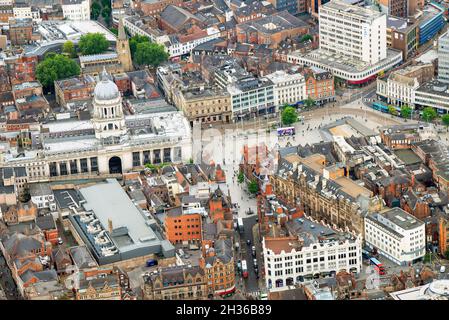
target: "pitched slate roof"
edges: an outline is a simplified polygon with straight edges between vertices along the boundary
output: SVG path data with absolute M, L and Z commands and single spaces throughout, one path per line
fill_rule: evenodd
M 179 29 L 190 19 L 198 20 L 199 19 L 186 10 L 180 7 L 177 7 L 173 5 L 169 5 L 161 12 L 160 17 L 160 18 L 173 28 L 175 29 Z

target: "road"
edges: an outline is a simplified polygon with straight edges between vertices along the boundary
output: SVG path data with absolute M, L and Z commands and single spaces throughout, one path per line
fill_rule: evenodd
M 251 293 L 255 294 L 259 291 L 258 280 L 254 271 L 253 256 L 252 258 L 251 248 L 254 244 L 253 233 L 252 231 L 253 227 L 256 223 L 256 214 L 251 216 L 243 219 L 244 227 L 244 232 L 239 234 L 240 242 L 240 248 L 238 258 L 240 261 L 247 260 L 248 278 L 244 279 L 242 277 L 239 273 L 237 276 L 236 282 L 239 288 L 243 282 L 244 288 L 244 293 Z M 251 240 L 251 245 L 247 245 L 247 240 Z M 259 263 L 259 273 L 260 271 L 260 261 Z

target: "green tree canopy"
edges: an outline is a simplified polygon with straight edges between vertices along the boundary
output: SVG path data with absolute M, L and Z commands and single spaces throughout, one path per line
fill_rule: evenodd
M 74 45 L 72 41 L 66 41 L 63 45 L 62 52 L 67 54 L 68 56 L 72 58 L 76 56 L 76 51 Z
M 309 96 L 304 102 L 304 104 L 306 108 L 310 108 L 314 106 L 315 104 L 315 100 Z
M 430 107 L 427 107 L 423 109 L 422 118 L 427 122 L 429 122 L 433 120 L 438 116 L 436 111 L 434 108 Z
M 253 194 L 255 194 L 259 191 L 259 187 L 257 181 L 250 181 L 248 184 L 248 191 Z
M 93 2 L 91 6 L 91 19 L 93 20 L 97 20 L 100 14 L 101 10 L 101 5 L 97 2 Z
M 243 183 L 244 179 L 244 175 L 243 172 L 239 172 L 238 177 L 237 175 L 237 179 L 238 183 Z
M 296 112 L 295 108 L 291 107 L 287 107 L 283 109 L 281 115 L 282 123 L 285 125 L 290 125 L 294 123 L 298 120 L 297 112 Z
M 135 55 L 135 62 L 139 65 L 150 65 L 156 67 L 163 62 L 167 60 L 169 56 L 164 47 L 161 45 L 155 43 L 145 42 L 137 44 Z
M 81 35 L 78 45 L 80 51 L 83 55 L 87 55 L 98 54 L 105 52 L 109 47 L 109 43 L 104 35 L 100 33 L 88 33 L 82 36 Z
M 449 114 L 444 114 L 441 119 L 444 125 L 449 126 Z
M 449 250 L 448 248 L 444 254 L 446 259 L 449 259 Z
M 111 8 L 109 7 L 104 7 L 101 12 L 101 14 L 103 17 L 104 18 L 109 17 L 111 13 Z
M 388 110 L 391 115 L 397 115 L 397 111 L 395 107 L 391 105 L 389 107 L 388 105 Z
M 405 118 L 410 118 L 410 117 L 412 113 L 412 109 L 408 105 L 404 105 L 403 107 L 402 105 L 400 112 L 402 117 Z
M 36 69 L 36 77 L 44 87 L 48 88 L 52 88 L 54 85 L 54 81 L 78 75 L 80 74 L 80 68 L 78 64 L 73 60 L 63 55 L 59 54 L 53 55 L 47 55 L 45 59 L 40 63 L 38 65 Z
M 140 43 L 146 42 L 150 42 L 149 38 L 145 36 L 137 35 L 135 35 L 129 39 L 129 43 L 131 54 L 134 58 L 135 51 L 136 53 L 137 45 Z
M 111 1 L 109 0 L 101 0 L 101 3 L 103 7 L 106 7 L 111 8 Z
M 302 36 L 300 40 L 300 42 L 304 42 L 309 40 L 313 40 L 313 38 L 310 34 L 306 34 Z

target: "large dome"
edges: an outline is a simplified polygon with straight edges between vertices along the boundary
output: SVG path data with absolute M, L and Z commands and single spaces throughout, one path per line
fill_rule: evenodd
M 94 95 L 95 99 L 100 100 L 112 100 L 117 98 L 120 94 L 119 90 L 117 86 L 114 82 L 110 80 L 109 76 L 106 71 L 106 69 L 104 69 L 101 75 L 101 80 L 96 86 L 94 91 Z

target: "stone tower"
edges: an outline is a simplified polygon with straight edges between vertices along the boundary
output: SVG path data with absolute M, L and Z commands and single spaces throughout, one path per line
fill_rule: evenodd
M 95 135 L 97 139 L 112 139 L 119 138 L 127 133 L 122 106 L 122 98 L 117 86 L 110 78 L 110 77 L 105 68 L 100 76 L 101 80 L 97 84 L 94 90 L 93 109 L 93 116 L 91 120 L 95 130 Z
M 132 60 L 129 46 L 129 42 L 123 25 L 123 19 L 121 16 L 119 19 L 118 34 L 118 36 L 116 44 L 116 49 L 118 56 L 119 59 L 122 65 L 125 72 L 133 71 L 133 67 Z

